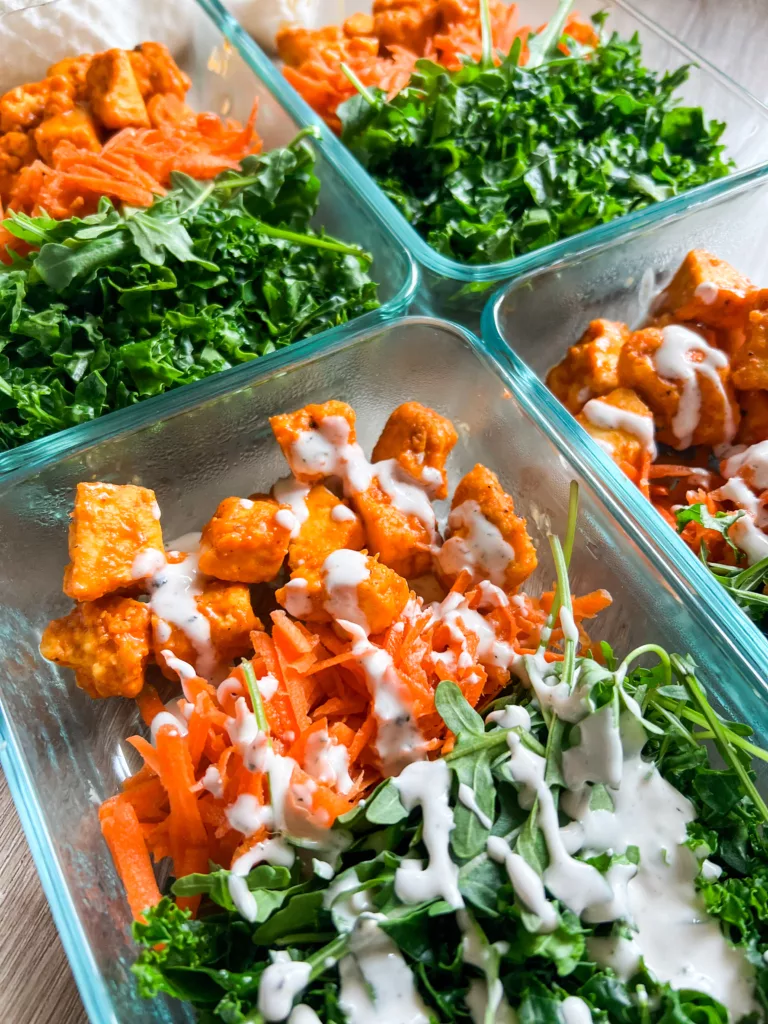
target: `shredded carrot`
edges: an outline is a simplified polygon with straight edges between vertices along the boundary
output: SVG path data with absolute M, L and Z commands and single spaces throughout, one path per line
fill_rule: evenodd
M 118 872 L 125 888 L 130 908 L 135 919 L 143 921 L 143 912 L 158 903 L 161 898 L 142 830 L 135 810 L 131 803 L 119 796 L 110 798 L 102 804 L 99 810 L 100 825 Z

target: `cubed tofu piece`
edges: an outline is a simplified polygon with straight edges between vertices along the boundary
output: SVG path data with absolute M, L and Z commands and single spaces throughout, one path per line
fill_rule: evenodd
M 435 499 L 447 498 L 447 477 L 445 466 L 448 456 L 458 440 L 458 435 L 451 421 L 417 402 L 406 402 L 392 412 L 373 451 L 373 462 L 394 459 L 412 476 L 423 484 Z
M 679 450 L 695 445 L 714 446 L 732 442 L 739 424 L 740 412 L 731 380 L 730 363 L 727 355 L 713 344 L 702 332 L 678 325 L 671 325 L 664 328 L 650 327 L 634 332 L 622 350 L 619 365 L 621 386 L 635 391 L 653 412 L 657 440 Z
M 65 76 L 57 76 L 19 86 L 0 96 L 0 132 L 4 132 L 34 128 L 46 117 L 74 108 L 74 88 Z
M 647 469 L 656 452 L 654 440 L 655 426 L 651 410 L 634 391 L 621 387 L 602 397 L 590 400 L 576 418 L 584 428 L 618 465 L 634 483 L 644 487 L 647 482 Z
M 150 576 L 157 566 L 152 564 L 152 553 L 156 552 L 160 560 L 164 551 L 159 511 L 154 491 L 140 486 L 85 482 L 78 484 L 69 535 L 69 553 L 71 561 L 65 571 L 63 589 L 68 596 L 78 601 L 92 601 Z
M 474 583 L 487 579 L 511 594 L 537 567 L 536 550 L 526 528 L 526 520 L 515 515 L 513 498 L 504 491 L 496 474 L 481 464 L 477 464 L 462 479 L 456 489 L 448 522 L 448 538 L 435 559 L 438 577 L 446 588 L 450 587 L 463 570 L 470 571 Z
M 101 144 L 94 121 L 89 113 L 82 108 L 77 107 L 71 110 L 45 119 L 34 131 L 34 139 L 40 155 L 47 164 L 53 164 L 53 155 L 57 145 L 66 139 L 79 149 L 98 153 L 101 149 Z
M 752 445 L 764 440 L 768 439 L 768 391 L 758 390 L 741 392 L 738 396 L 742 412 L 742 416 L 738 434 L 736 439 L 738 444 Z
M 344 31 L 338 26 L 329 26 L 315 30 L 307 29 L 297 24 L 284 23 L 278 30 L 275 42 L 280 58 L 287 66 L 298 67 L 309 59 L 315 50 L 323 50 L 329 47 L 337 48 L 343 46 L 346 37 Z
M 113 49 L 94 56 L 88 69 L 86 79 L 87 98 L 98 121 L 108 129 L 117 130 L 127 127 L 149 127 L 150 123 L 145 104 L 128 54 L 125 50 Z
M 164 44 L 156 42 L 144 42 L 131 54 L 131 58 L 139 55 L 143 58 L 144 64 L 142 70 L 146 76 L 149 86 L 149 94 L 172 94 L 183 100 L 191 85 L 191 80 L 177 65 L 169 50 Z
M 45 658 L 74 671 L 77 685 L 94 698 L 117 696 L 134 698 L 144 686 L 144 676 L 150 653 L 150 611 L 147 605 L 131 598 L 111 596 L 97 601 L 87 601 L 77 605 L 67 616 L 50 622 L 43 635 L 40 650 Z
M 368 548 L 384 564 L 406 579 L 414 579 L 424 575 L 430 571 L 432 558 L 431 553 L 435 538 L 434 528 L 427 525 L 423 519 L 393 501 L 391 496 L 385 491 L 379 479 L 375 478 L 365 491 L 352 495 L 351 502 L 363 522 Z M 425 500 L 427 495 L 422 491 Z M 420 487 L 414 483 L 412 487 Z
M 35 160 L 38 154 L 33 134 L 20 131 L 12 131 L 0 136 L 0 174 L 12 175 L 19 171 L 22 166 L 26 166 Z
M 659 316 L 669 312 L 677 321 L 695 321 L 715 329 L 739 327 L 744 321 L 755 289 L 751 281 L 728 263 L 701 249 L 695 249 L 688 253 L 673 279 L 657 301 L 654 312 Z
M 630 334 L 629 328 L 623 323 L 604 320 L 596 320 L 591 323 L 578 343 L 570 347 L 564 359 L 550 370 L 546 379 L 547 386 L 560 401 L 575 415 L 589 399 L 608 393 L 619 386 L 618 366 L 620 353 Z
M 253 612 L 248 584 L 230 583 L 211 580 L 205 582 L 195 602 L 200 613 L 210 624 L 209 651 L 202 652 L 195 643 L 196 634 L 185 633 L 178 625 L 169 623 L 153 611 L 152 618 L 152 645 L 155 659 L 168 679 L 177 680 L 177 673 L 167 666 L 162 651 L 170 651 L 174 657 L 190 665 L 206 678 L 210 678 L 218 667 L 223 667 L 251 652 L 250 632 L 254 630 L 263 631 L 263 625 Z
M 427 40 L 434 35 L 438 27 L 438 4 L 429 0 L 425 3 L 418 0 L 374 0 L 372 10 L 374 21 L 374 34 L 379 40 L 380 46 L 387 47 L 393 45 L 403 47 L 418 55 L 424 55 Z
M 340 462 L 344 455 L 344 447 L 355 443 L 356 439 L 354 410 L 345 403 L 333 400 L 319 405 L 311 404 L 291 413 L 278 415 L 269 419 L 276 439 L 296 479 L 311 484 L 318 483 L 330 476 L 336 476 L 344 468 Z
M 231 497 L 221 501 L 214 516 L 203 529 L 199 564 L 201 572 L 222 580 L 250 583 L 270 582 L 279 572 L 286 556 L 295 518 L 290 509 L 269 498 L 257 500 Z
M 768 389 L 768 312 L 756 310 L 749 314 L 746 340 L 734 357 L 732 365 L 732 378 L 734 386 L 741 390 L 749 390 Z
M 311 488 L 305 499 L 307 518 L 299 525 L 297 536 L 291 540 L 288 551 L 288 562 L 292 571 L 305 566 L 320 566 L 331 552 L 341 549 L 361 550 L 365 543 L 365 534 L 361 521 L 352 509 L 323 485 L 318 484 Z
M 374 16 L 359 12 L 347 18 L 343 24 L 343 31 L 345 36 L 349 38 L 366 37 L 374 35 Z
M 84 54 L 76 57 L 66 58 L 52 65 L 47 72 L 48 77 L 58 77 L 62 76 L 69 79 L 74 89 L 75 99 L 80 100 L 85 98 L 86 88 L 86 75 L 92 59 L 92 54 Z
M 388 628 L 401 614 L 409 598 L 409 587 L 404 579 L 374 558 L 363 552 L 342 549 L 331 553 L 320 567 L 304 566 L 293 572 L 288 584 L 276 592 L 277 601 L 294 617 L 309 622 L 349 621 L 363 628 L 368 634 L 378 634 Z

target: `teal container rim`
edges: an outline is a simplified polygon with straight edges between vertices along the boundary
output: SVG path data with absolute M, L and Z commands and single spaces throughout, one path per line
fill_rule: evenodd
M 753 678 L 755 686 L 768 697 L 768 677 L 761 673 L 759 666 L 768 664 L 768 639 L 742 609 L 736 604 L 695 555 L 621 471 L 614 462 L 590 437 L 573 416 L 554 396 L 536 374 L 503 338 L 498 326 L 498 307 L 509 291 L 525 288 L 531 281 L 553 268 L 541 268 L 497 290 L 485 306 L 481 320 L 482 342 L 496 363 L 509 365 L 509 379 L 515 393 L 522 392 L 520 400 L 529 414 L 551 437 L 556 434 L 564 439 L 580 472 L 604 498 L 612 513 L 636 543 L 639 536 L 649 536 L 658 553 L 654 559 L 657 569 L 678 589 L 684 584 L 689 596 L 689 611 L 695 611 L 698 618 L 703 608 L 711 631 L 719 635 Z
M 186 407 L 185 401 L 194 401 L 198 393 L 213 396 L 234 381 L 246 383 L 251 380 L 255 363 L 268 368 L 285 365 L 284 353 L 290 352 L 298 359 L 327 347 L 332 348 L 351 330 L 372 329 L 405 314 L 415 298 L 420 278 L 418 266 L 406 246 L 392 231 L 384 212 L 376 208 L 365 193 L 354 190 L 359 201 L 375 220 L 402 265 L 403 281 L 398 291 L 378 308 L 348 322 L 295 342 L 290 345 L 200 380 L 143 400 L 133 405 L 65 429 L 0 453 L 0 482 L 18 469 L 37 468 L 70 451 L 83 448 L 121 433 L 147 420 L 161 418 L 166 410 L 171 414 Z M 248 65 L 277 102 L 297 123 L 297 132 L 307 126 L 286 101 L 284 81 L 260 50 L 255 59 L 245 58 Z M 236 21 L 217 3 L 210 0 L 197 0 L 198 4 L 230 43 L 239 48 L 245 34 Z M 333 154 L 327 152 L 318 138 L 309 141 L 334 169 L 343 185 L 350 187 Z
M 754 180 L 768 178 L 768 160 L 593 228 L 571 237 L 502 262 L 471 265 L 441 255 L 419 234 L 358 161 L 284 77 L 260 47 L 218 0 L 197 0 L 239 51 L 246 63 L 258 72 L 273 93 L 300 124 L 320 128 L 319 144 L 358 196 L 378 211 L 380 218 L 388 224 L 390 231 L 421 266 L 439 277 L 469 284 L 492 284 L 550 265 L 577 253 L 582 253 L 623 235 L 634 228 L 647 227 Z M 636 7 L 632 0 L 611 0 L 614 6 L 623 10 L 677 51 L 685 61 L 695 65 L 753 109 L 756 117 L 763 119 L 768 129 L 768 106 Z
M 632 541 L 682 600 L 687 590 L 689 613 L 722 641 L 745 674 L 768 696 L 768 684 L 745 652 L 753 638 L 744 628 L 743 617 L 714 581 L 703 573 L 698 603 L 692 583 L 674 571 L 674 565 L 665 556 L 661 521 L 607 458 L 595 461 L 586 435 L 582 438 L 528 367 L 515 358 L 501 341 L 488 344 L 468 329 L 452 321 L 424 316 L 408 316 L 338 337 L 333 346 L 304 352 L 304 358 L 265 362 L 249 378 L 228 376 L 230 387 L 213 389 L 189 388 L 195 392 L 171 411 L 169 402 L 159 414 L 131 427 L 146 427 L 160 419 L 166 419 L 227 392 L 234 391 L 356 345 L 371 342 L 380 331 L 420 324 L 448 330 L 463 340 L 483 363 L 506 384 L 515 400 L 558 451 L 594 491 L 618 526 L 629 533 Z M 103 976 L 99 973 L 57 857 L 53 853 L 53 845 L 23 751 L 10 718 L 6 715 L 0 686 L 0 760 L 51 911 L 91 1024 L 117 1024 L 113 999 Z M 48 458 L 0 480 L 0 491 L 25 477 L 32 475 L 57 458 Z M 62 454 L 77 454 L 76 447 Z

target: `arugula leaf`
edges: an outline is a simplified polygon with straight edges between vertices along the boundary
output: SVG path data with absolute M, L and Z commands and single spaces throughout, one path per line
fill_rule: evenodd
M 743 558 L 743 554 L 736 544 L 730 538 L 729 531 L 733 524 L 747 514 L 742 509 L 730 513 L 719 511 L 712 515 L 704 504 L 696 504 L 678 509 L 675 513 L 678 532 L 682 532 L 686 524 L 690 522 L 695 522 L 707 529 L 715 530 L 723 537 L 734 552 Z

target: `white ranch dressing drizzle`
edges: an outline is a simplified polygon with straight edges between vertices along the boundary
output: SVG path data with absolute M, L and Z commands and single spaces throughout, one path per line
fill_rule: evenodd
M 679 450 L 690 447 L 693 434 L 700 420 L 701 410 L 701 394 L 698 378 L 699 374 L 708 378 L 721 393 L 725 415 L 725 441 L 729 443 L 733 437 L 735 430 L 730 404 L 721 379 L 717 371 L 728 367 L 729 361 L 725 353 L 709 345 L 701 335 L 677 324 L 662 328 L 662 345 L 653 353 L 653 362 L 658 373 L 664 378 L 682 383 L 678 409 L 672 422 L 672 429 L 678 443 L 674 446 Z M 692 351 L 699 351 L 703 357 L 702 361 L 694 363 L 687 356 Z
M 280 479 L 276 482 L 272 489 L 273 496 L 279 504 L 289 506 L 295 521 L 291 530 L 291 539 L 297 538 L 303 525 L 309 517 L 309 511 L 306 501 L 311 486 L 298 480 L 292 476 Z
M 620 430 L 637 438 L 649 453 L 652 459 L 656 457 L 657 451 L 654 438 L 654 421 L 651 415 L 643 415 L 620 408 L 605 401 L 595 398 L 587 402 L 582 411 L 588 421 L 593 425 L 605 430 Z
M 465 783 L 460 783 L 458 791 L 458 799 L 461 804 L 473 813 L 484 828 L 490 829 L 492 825 L 492 820 L 478 805 L 474 790 L 470 786 Z
M 560 1013 L 563 1019 L 564 1024 L 592 1024 L 593 1020 L 592 1014 L 588 1005 L 580 998 L 576 996 L 568 996 L 560 1005 Z
M 253 794 L 247 793 L 241 793 L 225 810 L 226 817 L 231 827 L 247 836 L 251 836 L 264 827 L 271 827 L 274 823 L 272 809 L 270 805 L 261 804 Z
M 531 724 L 530 715 L 526 708 L 519 705 L 509 704 L 503 708 L 489 713 L 486 717 L 486 721 L 497 723 L 503 729 L 510 729 L 518 726 L 526 730 L 530 730 Z
M 287 453 L 287 458 L 293 474 L 300 479 L 309 476 L 337 477 L 342 481 L 345 495 L 349 497 L 366 491 L 376 478 L 381 490 L 389 497 L 391 504 L 404 514 L 416 517 L 430 532 L 433 542 L 435 537 L 435 515 L 429 498 L 427 482 L 410 476 L 395 459 L 370 464 L 358 442 L 349 443 L 351 427 L 343 416 L 330 416 L 323 419 L 318 428 L 301 431 Z
M 758 528 L 752 518 L 748 515 L 739 519 L 730 527 L 729 536 L 746 555 L 749 564 L 753 565 L 768 556 L 768 535 Z
M 504 587 L 506 569 L 515 559 L 515 551 L 504 539 L 498 528 L 485 517 L 479 504 L 473 500 L 468 500 L 452 510 L 448 518 L 448 526 L 453 535 L 444 543 L 437 556 L 438 565 L 446 575 L 457 575 L 465 568 L 475 577 L 487 577 L 496 587 Z M 465 537 L 456 533 L 459 529 L 467 530 Z
M 548 899 L 541 879 L 534 869 L 518 854 L 513 852 L 505 840 L 500 837 L 492 836 L 487 840 L 487 853 L 492 860 L 504 865 L 517 897 L 526 909 L 540 919 L 539 929 L 540 933 L 551 933 L 557 926 L 558 916 L 552 904 Z
M 216 765 L 209 765 L 202 777 L 201 781 L 203 788 L 209 792 L 218 799 L 224 798 L 224 789 L 223 784 L 219 770 Z
M 351 522 L 356 520 L 356 516 L 352 509 L 342 503 L 339 503 L 332 508 L 330 515 L 331 519 L 335 522 Z
M 296 517 L 290 509 L 278 509 L 274 517 L 275 521 L 280 528 L 290 531 L 292 537 L 293 533 L 298 524 Z
M 168 726 L 172 728 L 175 734 L 183 736 L 187 734 L 187 727 L 180 715 L 176 715 L 171 711 L 165 711 L 157 714 L 153 719 L 150 728 L 151 745 L 156 746 L 157 736 L 161 727 Z
M 256 899 L 247 886 L 247 877 L 253 867 L 260 863 L 265 863 L 289 868 L 293 865 L 295 858 L 294 850 L 279 837 L 265 840 L 256 844 L 233 862 L 228 879 L 228 891 L 238 911 L 245 920 L 253 923 L 257 920 L 258 908 Z
M 559 617 L 560 624 L 565 640 L 569 640 L 578 645 L 580 641 L 580 637 L 579 630 L 575 622 L 572 611 L 564 605 L 560 608 Z
M 704 281 L 697 286 L 694 291 L 694 296 L 706 305 L 713 305 L 719 294 L 719 289 L 717 285 L 712 282 Z
M 315 1012 L 315 1011 L 305 1004 L 300 1004 L 294 1007 L 288 1019 L 288 1024 L 322 1024 L 322 1022 Z
M 378 926 L 373 916 L 362 916 L 350 936 L 350 954 L 339 963 L 340 981 L 339 1006 L 352 1024 L 429 1024 L 429 1013 L 416 988 L 413 975 L 394 943 Z
M 170 636 L 170 626 L 180 629 L 187 637 L 197 653 L 195 669 L 199 676 L 209 679 L 216 665 L 216 657 L 211 641 L 210 621 L 198 610 L 197 599 L 203 592 L 202 578 L 198 568 L 200 533 L 190 533 L 173 542 L 172 549 L 188 552 L 182 562 L 175 564 L 167 562 L 149 578 L 148 587 L 150 594 L 149 607 L 167 629 L 164 643 Z
M 431 617 L 428 626 L 440 622 L 447 626 L 453 639 L 459 642 L 464 650 L 466 641 L 462 628 L 476 636 L 478 641 L 477 654 L 478 661 L 483 665 L 509 669 L 516 656 L 514 649 L 506 642 L 498 640 L 493 626 L 476 610 L 470 609 L 465 595 L 451 591 L 441 603 L 433 603 L 429 609 Z
M 418 805 L 422 810 L 423 842 L 428 854 L 428 864 L 424 868 L 419 861 L 404 859 L 395 872 L 395 893 L 403 903 L 412 904 L 440 897 L 453 907 L 460 908 L 465 905 L 458 888 L 458 866 L 452 859 L 450 853 L 450 834 L 455 825 L 449 801 L 451 779 L 449 766 L 443 759 L 432 761 L 419 761 L 409 764 L 394 781 L 404 807 L 410 812 Z
M 485 1024 L 488 1007 L 488 986 L 485 980 L 477 978 L 472 978 L 466 997 L 466 1003 L 474 1024 Z M 517 1024 L 518 1016 L 503 997 L 501 1002 L 497 1007 L 493 1018 L 494 1024 Z
M 661 982 L 669 982 L 673 988 L 691 988 L 709 994 L 728 1007 L 734 1020 L 753 1009 L 751 967 L 741 953 L 728 944 L 717 921 L 708 915 L 693 883 L 700 868 L 691 850 L 684 846 L 687 824 L 695 818 L 692 804 L 663 778 L 654 766 L 643 761 L 639 753 L 643 742 L 628 741 L 625 734 L 621 785 L 610 790 L 615 810 L 589 809 L 588 790 L 565 793 L 562 808 L 574 817 L 574 823 L 562 830 L 569 847 L 579 849 L 586 855 L 610 851 L 618 855 L 636 845 L 641 857 L 636 871 L 624 870 L 622 881 L 626 888 L 625 907 L 620 909 L 622 892 L 612 894 L 617 910 L 630 919 L 636 930 L 633 939 L 589 940 L 590 952 L 599 963 L 611 965 L 623 976 L 631 976 L 641 958 Z M 599 913 L 602 908 L 595 908 L 595 920 L 612 919 Z M 641 732 L 639 725 L 627 724 L 627 728 Z
M 267 1022 L 284 1021 L 290 1014 L 295 997 L 302 993 L 309 983 L 312 966 L 307 962 L 291 960 L 288 953 L 281 951 L 274 951 L 270 954 L 273 962 L 264 970 L 260 980 L 258 998 L 258 1009 Z
M 347 748 L 330 737 L 326 729 L 314 731 L 307 740 L 305 758 L 305 770 L 314 778 L 323 783 L 336 786 L 339 792 L 345 795 L 352 789 L 353 781 L 349 773 L 349 761 Z
M 370 577 L 370 572 L 367 562 L 367 556 L 361 552 L 347 549 L 340 549 L 331 553 L 324 562 L 321 570 L 327 596 L 324 602 L 324 608 L 334 619 L 352 622 L 362 629 L 367 636 L 370 631 L 366 617 L 360 607 L 358 599 L 358 586 Z
M 366 676 L 366 681 L 373 698 L 373 708 L 377 721 L 376 749 L 385 775 L 396 775 L 407 765 L 424 757 L 424 739 L 417 727 L 410 710 L 403 698 L 403 685 L 390 655 L 384 650 L 372 644 L 361 627 L 353 622 L 338 619 L 338 623 L 353 639 L 352 652 Z
M 166 558 L 164 552 L 154 548 L 146 548 L 135 555 L 132 565 L 132 579 L 137 580 L 152 576 L 166 565 Z
M 197 674 L 195 668 L 185 661 L 176 657 L 170 650 L 162 649 L 160 653 L 169 669 L 175 672 L 182 683 L 185 680 L 196 678 Z
M 758 498 L 743 478 L 734 475 L 727 482 L 711 494 L 717 500 L 729 500 L 746 511 L 753 517 L 757 517 L 761 510 L 761 506 Z
M 308 581 L 302 577 L 295 577 L 287 582 L 284 588 L 283 604 L 289 614 L 296 618 L 304 618 L 311 614 L 313 610 L 312 600 L 308 592 Z
M 747 479 L 756 490 L 761 491 L 768 489 L 768 439 L 752 445 L 740 452 L 735 453 L 725 460 L 723 467 L 723 475 L 730 478 L 738 475 Z M 744 471 L 748 471 L 749 477 Z

